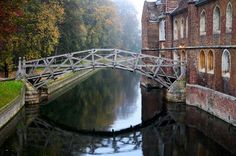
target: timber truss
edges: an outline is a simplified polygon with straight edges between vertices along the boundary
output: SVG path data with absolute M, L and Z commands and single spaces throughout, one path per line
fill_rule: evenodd
M 181 75 L 180 70 L 181 66 L 185 64 L 175 60 L 159 57 L 126 51 L 122 50 L 114 49 L 90 49 L 92 50 L 87 50 L 60 55 L 44 58 L 26 61 L 24 58 L 23 61 L 20 59 L 18 68 L 19 68 L 18 74 L 20 78 L 23 78 L 30 82 L 37 89 L 44 86 L 51 81 L 56 79 L 62 75 L 67 73 L 90 69 L 101 68 L 111 68 L 124 70 L 133 72 L 137 72 L 149 78 L 154 80 L 169 89 L 174 82 L 179 79 Z

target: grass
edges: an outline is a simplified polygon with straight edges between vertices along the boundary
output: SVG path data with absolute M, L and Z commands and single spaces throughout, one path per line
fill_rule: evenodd
M 21 89 L 23 86 L 23 82 L 21 81 L 2 81 L 4 82 L 0 82 L 0 110 L 4 107 L 10 102 L 16 98 L 16 97 L 20 95 L 21 91 Z

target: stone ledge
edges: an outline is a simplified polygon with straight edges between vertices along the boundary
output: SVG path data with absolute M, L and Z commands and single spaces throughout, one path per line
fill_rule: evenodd
M 236 97 L 231 96 L 202 86 L 198 85 L 187 84 L 186 93 L 187 91 L 186 97 L 186 101 L 187 105 L 191 105 L 199 108 L 223 120 L 235 126 L 236 126 Z

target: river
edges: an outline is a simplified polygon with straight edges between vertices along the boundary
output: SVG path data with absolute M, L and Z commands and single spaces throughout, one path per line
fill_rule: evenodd
M 236 128 L 194 107 L 189 107 L 182 103 L 168 103 L 163 100 L 163 90 L 160 89 L 150 90 L 140 87 L 140 76 L 134 73 L 116 70 L 101 70 L 96 73 L 84 81 L 77 84 L 67 92 L 63 93 L 54 100 L 50 102 L 42 103 L 40 106 L 36 105 L 27 106 L 20 111 L 12 121 L 0 131 L 0 155 L 6 156 L 10 155 L 43 156 L 57 156 L 61 155 L 76 156 L 101 155 L 134 156 L 226 156 L 236 155 Z M 125 128 L 127 131 L 122 132 Z M 158 115 L 163 113 L 164 111 L 164 115 Z

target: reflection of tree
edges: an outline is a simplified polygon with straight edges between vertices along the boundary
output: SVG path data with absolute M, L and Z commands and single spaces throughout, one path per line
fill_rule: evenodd
M 53 120 L 57 122 L 82 129 L 108 129 L 110 125 L 114 122 L 117 112 L 130 113 L 127 108 L 129 104 L 134 104 L 137 92 L 135 92 L 139 79 L 138 77 L 133 75 L 133 73 L 119 71 L 109 70 L 102 70 L 87 80 L 76 86 L 68 92 L 52 102 L 48 105 L 44 106 L 42 110 L 42 114 Z

